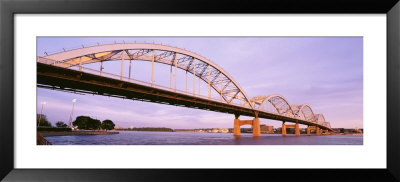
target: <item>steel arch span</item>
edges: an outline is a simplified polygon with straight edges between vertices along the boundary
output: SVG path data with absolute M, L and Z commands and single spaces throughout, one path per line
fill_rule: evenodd
M 317 114 L 315 115 L 316 119 L 316 122 L 319 124 L 323 125 L 323 123 L 327 123 L 326 122 L 325 118 L 323 114 Z
M 261 96 L 252 97 L 251 102 L 258 110 L 269 112 L 273 111 L 268 106 L 269 103 L 273 107 L 276 112 L 280 115 L 288 117 L 292 117 L 296 116 L 291 106 L 287 100 L 287 99 L 282 96 L 278 94 L 271 94 L 273 95 Z
M 202 80 L 209 85 L 209 87 L 216 91 L 227 104 L 231 104 L 235 100 L 241 103 L 242 106 L 253 109 L 253 105 L 251 104 L 249 98 L 237 82 L 225 71 L 219 66 L 210 60 L 193 52 L 175 47 L 164 45 L 145 43 L 119 43 L 115 44 L 110 44 L 87 47 L 61 52 L 42 57 L 38 57 L 38 62 L 47 63 L 52 61 L 53 65 L 67 68 L 75 66 L 94 63 L 119 60 L 121 61 L 130 60 L 148 61 L 169 65 L 173 67 L 181 69 L 189 73 Z M 209 90 L 209 96 L 211 91 Z
M 317 122 L 316 119 L 315 115 L 311 107 L 307 104 L 294 104 L 296 105 L 292 105 L 293 110 L 297 118 L 298 117 L 304 120 L 316 123 Z

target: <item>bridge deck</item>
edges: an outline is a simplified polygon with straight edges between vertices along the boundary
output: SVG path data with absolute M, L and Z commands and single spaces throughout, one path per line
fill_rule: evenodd
M 226 113 L 235 114 L 254 117 L 257 111 L 259 118 L 263 118 L 277 120 L 302 124 L 306 125 L 317 126 L 322 129 L 326 129 L 332 131 L 330 128 L 311 122 L 283 116 L 262 111 L 255 110 L 237 105 L 229 104 L 201 97 L 194 96 L 190 94 L 187 94 L 144 85 L 106 77 L 79 71 L 50 65 L 37 62 L 37 86 L 43 88 L 53 89 L 71 92 L 85 93 L 117 97 L 127 99 L 138 100 L 187 107 Z

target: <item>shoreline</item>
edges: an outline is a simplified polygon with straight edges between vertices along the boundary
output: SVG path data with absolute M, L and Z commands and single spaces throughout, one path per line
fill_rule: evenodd
M 38 135 L 39 134 L 44 137 L 51 136 L 66 136 L 83 135 L 104 135 L 119 134 L 119 132 L 113 131 L 60 131 L 38 131 Z

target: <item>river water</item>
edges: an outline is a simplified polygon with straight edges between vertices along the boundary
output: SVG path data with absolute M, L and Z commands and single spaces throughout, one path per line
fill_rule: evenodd
M 239 138 L 234 137 L 232 133 L 204 133 L 182 132 L 156 132 L 134 131 L 119 131 L 119 134 L 107 135 L 91 135 L 83 136 L 79 135 L 73 136 L 53 136 L 45 137 L 46 139 L 55 145 L 363 145 L 363 136 L 339 135 L 325 135 L 317 136 L 313 135 L 309 136 L 305 135 L 298 136 L 290 135 L 283 137 L 279 134 L 262 134 L 260 138 L 253 138 L 252 133 L 243 133 Z

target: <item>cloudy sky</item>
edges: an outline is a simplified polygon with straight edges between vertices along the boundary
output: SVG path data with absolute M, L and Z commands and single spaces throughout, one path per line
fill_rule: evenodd
M 363 37 L 37 37 L 37 56 L 43 56 L 54 53 L 90 45 L 129 42 L 160 43 L 186 49 L 208 58 L 229 73 L 237 82 L 250 98 L 256 96 L 274 94 L 279 94 L 283 96 L 292 104 L 309 104 L 315 113 L 322 113 L 330 123 L 332 127 L 363 128 Z M 101 120 L 110 119 L 122 127 L 154 127 L 187 128 L 212 128 L 217 127 L 232 128 L 234 115 L 188 108 L 93 95 L 82 95 L 37 88 L 37 112 L 40 113 L 41 102 L 46 101 L 43 112 L 53 124 L 60 120 L 67 123 L 72 109 L 72 99 L 76 98 L 74 117 L 81 115 L 90 116 Z M 151 64 L 143 61 L 133 61 L 131 77 L 148 82 L 150 82 Z M 170 66 L 155 64 L 155 83 L 169 87 Z M 104 71 L 119 74 L 121 63 L 116 61 L 104 64 Z M 177 87 L 181 90 L 185 89 L 185 79 L 183 71 L 178 71 L 177 78 Z M 261 118 L 261 123 L 279 127 L 281 122 Z M 207 84 L 201 83 L 201 94 L 207 95 Z M 83 66 L 95 69 L 100 68 L 98 63 Z M 128 64 L 124 64 L 124 76 L 128 74 Z M 193 88 L 190 84 L 187 88 Z

